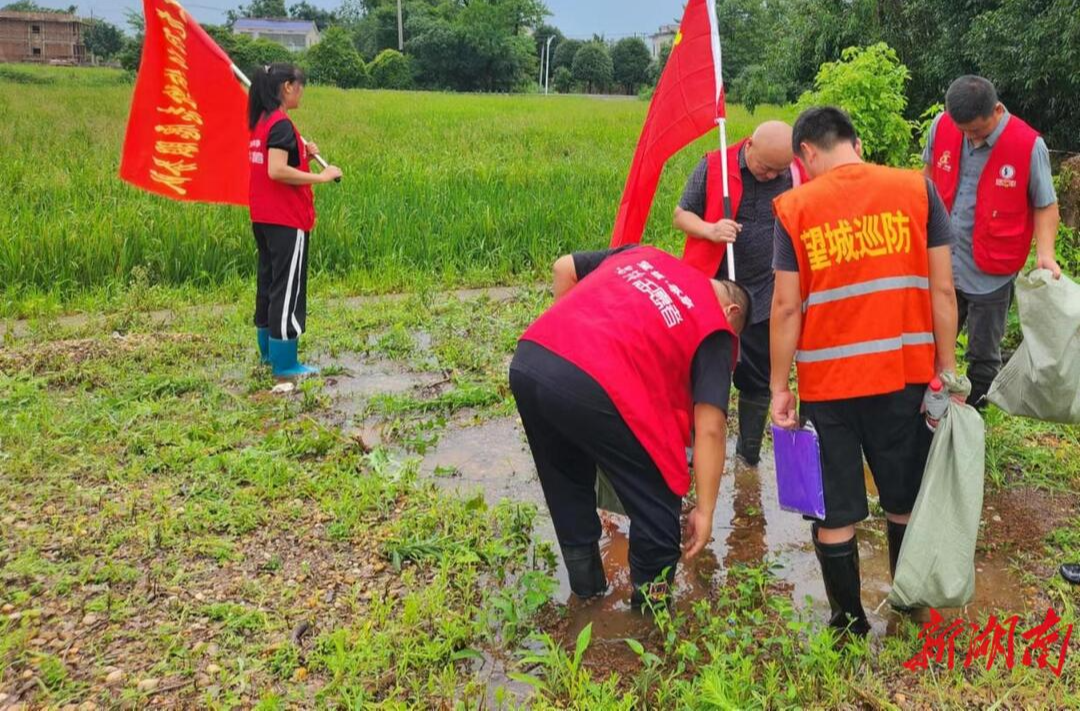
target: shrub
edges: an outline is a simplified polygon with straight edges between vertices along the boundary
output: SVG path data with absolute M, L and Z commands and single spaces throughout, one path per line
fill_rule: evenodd
M 390 49 L 385 49 L 377 55 L 369 67 L 372 82 L 375 87 L 382 89 L 392 89 L 399 90 L 410 89 L 413 85 L 412 68 L 408 57 L 396 50 Z
M 839 106 L 849 113 L 862 141 L 864 157 L 868 160 L 895 166 L 902 166 L 908 163 L 912 139 L 912 126 L 903 116 L 907 102 L 905 90 L 911 72 L 900 62 L 896 52 L 883 42 L 867 47 L 850 47 L 843 50 L 840 61 L 823 64 L 815 80 L 815 90 L 803 93 L 797 105 L 800 110 L 813 106 L 828 105 Z
M 355 47 L 348 31 L 340 27 L 331 27 L 323 34 L 320 42 L 308 50 L 303 58 L 302 63 L 311 81 L 322 84 L 331 84 L 343 88 L 360 88 L 368 85 L 369 77 L 367 68 Z

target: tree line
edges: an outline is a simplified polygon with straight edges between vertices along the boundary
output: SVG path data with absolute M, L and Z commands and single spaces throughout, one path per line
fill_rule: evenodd
M 1076 110 L 1080 86 L 1080 0 L 720 0 L 716 5 L 724 44 L 724 70 L 731 98 L 750 107 L 764 103 L 787 103 L 811 88 L 822 65 L 839 59 L 846 48 L 887 44 L 911 74 L 906 86 L 906 118 L 916 121 L 926 109 L 943 100 L 945 90 L 955 77 L 973 72 L 993 80 L 1005 105 L 1046 134 L 1051 148 L 1080 151 L 1080 111 Z
M 796 101 L 813 86 L 822 65 L 839 60 L 847 48 L 887 44 L 910 73 L 904 89 L 904 118 L 916 122 L 925 110 L 941 101 L 950 80 L 964 73 L 980 73 L 995 82 L 1007 106 L 1045 133 L 1051 146 L 1080 151 L 1080 111 L 1076 110 L 1080 83 L 1080 0 L 717 0 L 723 47 L 724 73 L 730 100 L 748 106 Z M 551 14 L 542 0 L 402 0 L 404 48 L 399 52 L 397 0 L 345 0 L 334 10 L 319 9 L 305 0 L 287 5 L 286 0 L 255 0 L 230 12 L 225 26 L 207 28 L 242 68 L 274 61 L 299 60 L 314 81 L 339 86 L 498 92 L 534 91 L 538 82 L 542 47 L 552 38 L 551 84 L 559 92 L 647 94 L 662 71 L 670 46 L 654 59 L 642 38 L 625 38 L 613 43 L 598 35 L 589 40 L 566 38 L 558 28 L 543 22 Z M 298 56 L 273 43 L 231 34 L 231 23 L 241 17 L 287 17 L 313 21 L 323 33 L 321 44 Z M 130 16 L 134 37 L 125 38 L 116 27 L 97 20 L 88 27 L 85 37 L 88 51 L 134 70 L 141 48 L 140 15 Z M 4 9 L 49 11 L 32 0 L 19 0 Z

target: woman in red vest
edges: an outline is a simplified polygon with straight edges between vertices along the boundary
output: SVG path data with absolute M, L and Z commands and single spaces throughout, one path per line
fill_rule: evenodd
M 250 161 L 250 212 L 258 253 L 258 268 L 255 322 L 261 359 L 271 365 L 275 377 L 292 378 L 316 373 L 317 369 L 300 364 L 297 355 L 298 339 L 305 327 L 308 259 L 308 242 L 315 220 L 314 202 L 311 185 L 329 182 L 342 176 L 340 169 L 331 165 L 318 174 L 309 171 L 309 155 L 317 155 L 317 146 L 304 142 L 286 112 L 299 107 L 305 84 L 303 72 L 293 64 L 276 63 L 257 69 L 249 92 Z

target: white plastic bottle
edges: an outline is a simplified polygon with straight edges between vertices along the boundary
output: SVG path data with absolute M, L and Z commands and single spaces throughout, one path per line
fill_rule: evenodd
M 929 384 L 925 393 L 923 403 L 927 427 L 934 432 L 948 409 L 949 395 L 940 379 L 936 377 Z

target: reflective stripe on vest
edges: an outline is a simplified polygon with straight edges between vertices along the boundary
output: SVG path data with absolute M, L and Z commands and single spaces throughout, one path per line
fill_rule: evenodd
M 899 351 L 905 346 L 932 345 L 936 342 L 933 333 L 925 332 L 921 333 L 904 333 L 899 337 L 868 341 L 846 345 L 809 351 L 798 351 L 796 355 L 796 361 L 802 363 L 812 363 L 849 358 L 859 356 Z
M 929 282 L 928 278 L 913 276 L 904 277 L 889 277 L 811 293 L 803 303 L 803 312 L 807 311 L 809 307 L 864 295 L 886 291 L 913 288 L 929 291 Z

